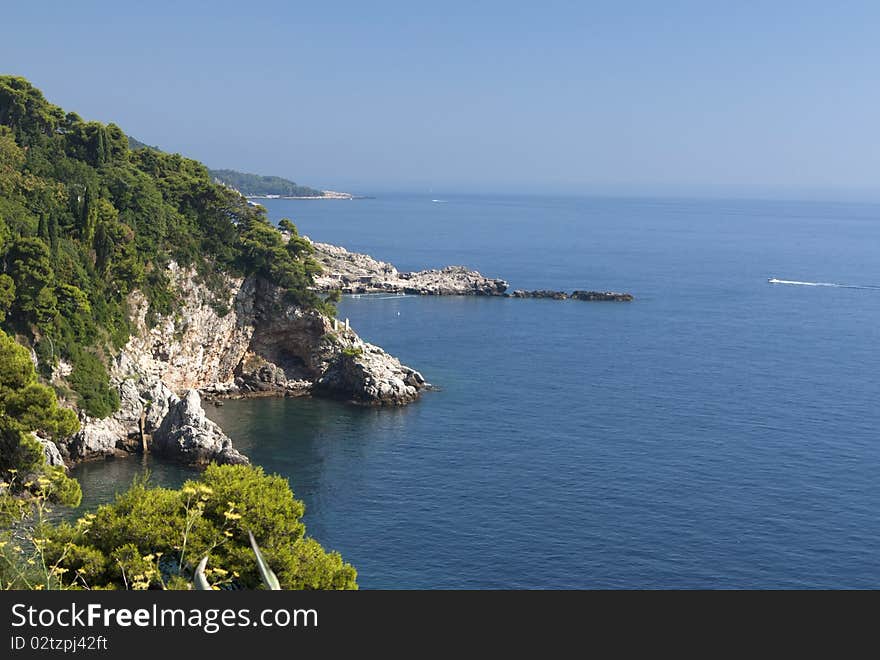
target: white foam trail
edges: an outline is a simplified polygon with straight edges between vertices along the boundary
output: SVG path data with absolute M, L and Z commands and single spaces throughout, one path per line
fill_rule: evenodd
M 818 282 L 811 282 L 787 280 L 783 280 L 774 278 L 770 278 L 767 282 L 774 284 L 786 284 L 790 285 L 813 286 L 842 287 L 840 286 L 847 286 L 834 283 Z
M 853 285 L 837 283 L 821 282 L 811 282 L 803 281 L 785 280 L 774 278 L 769 278 L 767 283 L 776 284 L 795 285 L 802 286 L 825 287 L 845 288 L 854 289 L 880 289 L 880 286 L 858 285 Z

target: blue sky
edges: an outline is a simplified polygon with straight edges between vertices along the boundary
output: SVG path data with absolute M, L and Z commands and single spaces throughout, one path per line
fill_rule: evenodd
M 872 2 L 539 2 L 243 2 L 128 2 L 83 1 L 14 3 L 3 8 L 0 71 L 27 76 L 55 102 L 88 118 L 115 122 L 141 140 L 203 160 L 211 166 L 283 175 L 307 184 L 361 192 L 393 190 L 568 192 L 575 193 L 720 194 L 825 196 L 880 195 L 880 87 L 878 83 L 880 5 Z

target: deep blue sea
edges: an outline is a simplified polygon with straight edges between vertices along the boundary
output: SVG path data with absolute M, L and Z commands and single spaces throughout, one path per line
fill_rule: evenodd
M 330 401 L 271 399 L 229 402 L 209 412 L 257 464 L 286 476 L 305 505 L 308 533 L 357 566 L 361 588 L 750 588 L 880 587 L 880 289 L 769 283 L 767 278 L 871 287 L 880 285 L 880 204 L 445 195 L 441 204 L 426 196 L 387 195 L 371 201 L 267 201 L 272 218 L 291 217 L 314 240 L 337 243 L 411 270 L 460 263 L 508 280 L 513 288 L 608 289 L 633 292 L 637 300 L 630 304 L 470 298 L 368 297 L 344 300 L 339 309 L 359 333 L 421 371 L 439 389 L 403 410 L 365 410 Z M 83 465 L 77 469 L 89 505 L 106 500 L 144 466 L 138 458 Z M 156 482 L 176 484 L 189 473 L 180 468 L 148 461 Z

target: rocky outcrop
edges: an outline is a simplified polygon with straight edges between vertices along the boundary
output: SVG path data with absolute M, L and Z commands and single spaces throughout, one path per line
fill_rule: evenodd
M 198 391 L 193 389 L 188 391 L 184 397 L 171 404 L 170 410 L 152 436 L 151 448 L 155 454 L 191 465 L 202 465 L 212 462 L 224 464 L 249 464 L 248 459 L 233 448 L 231 439 L 224 434 L 218 425 L 207 418 L 203 409 Z
M 128 429 L 117 419 L 115 415 L 104 419 L 91 418 L 80 412 L 80 429 L 73 436 L 62 441 L 59 448 L 64 456 L 71 462 L 113 455 L 122 450 L 116 445 L 123 445 L 129 436 Z
M 381 293 L 427 295 L 501 296 L 507 290 L 508 284 L 504 280 L 488 278 L 463 266 L 450 266 L 445 268 L 410 272 L 400 272 L 390 263 L 379 261 L 367 255 L 351 252 L 341 247 L 323 243 L 313 242 L 315 256 L 324 268 L 324 272 L 316 279 L 316 286 L 322 290 L 338 289 L 347 294 Z
M 120 408 L 109 417 L 102 419 L 92 418 L 80 411 L 80 430 L 60 444 L 61 452 L 69 462 L 118 454 L 128 451 L 149 449 L 150 434 L 161 424 L 179 397 L 156 376 L 137 373 L 129 354 L 123 351 L 112 363 L 111 376 L 120 398 Z
M 254 353 L 249 351 L 242 360 L 237 370 L 237 375 L 233 385 L 244 392 L 273 392 L 281 388 L 286 388 L 287 378 L 284 370 L 273 363 Z
M 628 293 L 610 292 L 584 291 L 576 290 L 570 296 L 571 299 L 585 301 L 601 301 L 624 302 L 630 302 L 634 300 L 633 294 Z
M 608 292 L 586 291 L 577 290 L 569 294 L 561 291 L 541 290 L 528 291 L 524 290 L 516 290 L 508 297 L 517 298 L 538 298 L 558 300 L 564 300 L 569 299 L 585 301 L 605 301 L 628 302 L 634 299 L 632 295 L 628 293 Z
M 377 260 L 368 255 L 351 252 L 341 247 L 312 241 L 317 259 L 325 270 L 315 281 L 320 290 L 328 291 L 337 289 L 346 294 L 386 293 L 391 294 L 431 295 L 503 296 L 517 298 L 542 298 L 558 300 L 572 299 L 586 301 L 633 301 L 633 296 L 628 293 L 587 291 L 576 290 L 570 294 L 561 291 L 543 290 L 517 290 L 510 294 L 506 293 L 509 284 L 505 280 L 488 278 L 463 266 L 457 266 L 412 272 L 401 272 L 392 264 Z
M 334 361 L 314 386 L 316 392 L 325 392 L 331 396 L 344 398 L 357 403 L 373 405 L 404 405 L 418 398 L 421 390 L 428 385 L 420 373 L 401 364 L 397 359 L 390 356 L 377 346 L 361 342 L 356 348 L 346 349 L 339 358 Z
M 548 290 L 535 290 L 531 291 L 521 290 L 515 290 L 510 297 L 519 298 L 544 298 L 556 300 L 565 300 L 569 297 L 565 292 Z
M 52 466 L 66 467 L 62 456 L 55 442 L 49 439 L 34 434 L 34 436 L 41 445 L 45 459 L 47 465 Z

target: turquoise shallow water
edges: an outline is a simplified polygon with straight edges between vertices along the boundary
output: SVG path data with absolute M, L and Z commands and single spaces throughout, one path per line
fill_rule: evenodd
M 423 372 L 439 389 L 403 410 L 363 410 L 328 401 L 274 399 L 232 402 L 209 412 L 255 462 L 287 476 L 306 505 L 309 533 L 356 565 L 362 587 L 880 587 L 880 488 L 875 477 L 880 463 L 877 435 L 879 290 L 767 283 L 767 278 L 864 286 L 880 285 L 880 205 L 782 202 L 458 197 L 449 194 L 445 205 L 412 195 L 348 202 L 269 201 L 272 217 L 291 216 L 307 235 L 392 261 L 404 270 L 462 262 L 526 288 L 603 288 L 632 291 L 638 299 L 630 304 L 458 298 L 346 299 L 339 309 L 360 333 Z M 89 504 L 107 499 L 144 466 L 135 458 L 78 467 Z M 188 471 L 153 461 L 148 465 L 159 483 L 178 483 Z

